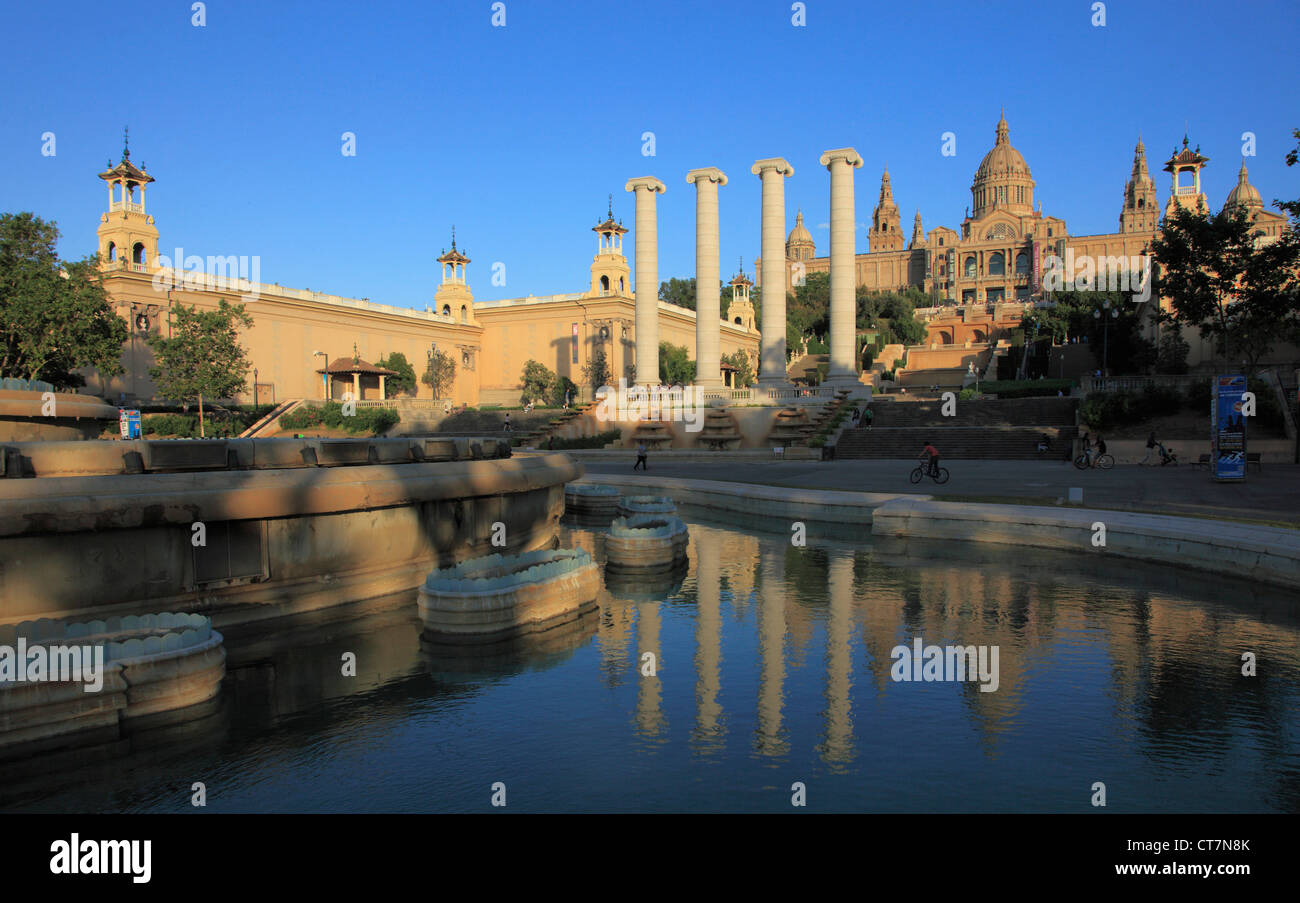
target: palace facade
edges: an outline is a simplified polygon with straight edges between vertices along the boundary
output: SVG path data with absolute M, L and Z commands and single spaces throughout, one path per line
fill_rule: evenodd
M 455 404 L 519 404 L 523 366 L 530 358 L 584 387 L 584 370 L 597 350 L 603 350 L 613 382 L 630 374 L 635 362 L 635 296 L 621 239 L 627 231 L 610 213 L 595 228 L 598 244 L 587 289 L 575 293 L 475 302 L 466 273 L 471 260 L 455 241 L 438 259 L 442 276 L 431 306 L 418 310 L 255 281 L 258 268 L 233 258 L 209 258 L 206 263 L 196 256 L 177 261 L 160 256 L 158 228 L 146 209 L 145 193 L 154 178 L 131 161 L 127 146 L 120 162 L 99 175 L 109 186 L 108 208 L 98 226 L 98 251 L 108 298 L 130 329 L 122 360 L 126 373 L 105 380 L 90 369 L 84 391 L 127 403 L 153 399 L 156 391 L 148 372 L 154 361 L 147 336 L 168 331 L 173 304 L 215 309 L 222 300 L 243 304 L 254 325 L 239 334 L 251 365 L 248 391 L 234 401 L 270 403 L 299 398 L 340 398 L 349 391 L 362 400 L 382 398 L 388 371 L 374 363 L 394 352 L 401 352 L 420 376 L 435 351 L 451 355 L 457 367 L 449 399 Z M 756 364 L 760 339 L 742 273 L 727 321 L 719 324 L 721 354 L 747 353 Z M 684 346 L 695 359 L 696 312 L 657 301 L 659 340 Z M 431 388 L 417 382 L 418 398 L 432 398 Z

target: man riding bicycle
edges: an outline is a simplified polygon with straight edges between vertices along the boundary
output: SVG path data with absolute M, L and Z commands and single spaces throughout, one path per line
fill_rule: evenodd
M 929 467 L 928 474 L 933 477 L 937 477 L 939 473 L 939 454 L 936 448 L 927 440 L 921 456 L 923 462 L 928 455 Z

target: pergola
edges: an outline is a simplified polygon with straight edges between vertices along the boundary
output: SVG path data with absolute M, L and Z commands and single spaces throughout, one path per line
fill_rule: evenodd
M 374 365 L 355 356 L 351 358 L 343 358 L 330 363 L 327 368 L 316 369 L 318 374 L 329 374 L 330 389 L 326 400 L 333 397 L 333 384 L 336 379 L 350 377 L 352 394 L 355 400 L 364 400 L 366 388 L 377 389 L 379 399 L 385 398 L 385 383 L 387 377 L 399 375 L 395 371 Z

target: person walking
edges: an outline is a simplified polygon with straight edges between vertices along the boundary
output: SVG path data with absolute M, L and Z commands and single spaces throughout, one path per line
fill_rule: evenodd
M 644 470 L 648 470 L 647 457 L 647 447 L 645 441 L 643 440 L 638 443 L 637 450 L 637 459 L 634 465 L 634 471 L 639 467 Z
M 1146 453 L 1143 459 L 1139 462 L 1139 466 L 1145 466 L 1153 455 L 1157 455 L 1157 450 L 1160 444 L 1157 439 L 1155 431 L 1151 430 L 1146 445 Z
M 510 420 L 510 415 L 508 411 L 505 415 L 503 426 L 503 431 L 507 432 L 511 432 L 512 428 Z
M 865 422 L 867 429 L 870 429 L 872 425 L 874 416 L 873 411 L 869 406 L 864 413 Z

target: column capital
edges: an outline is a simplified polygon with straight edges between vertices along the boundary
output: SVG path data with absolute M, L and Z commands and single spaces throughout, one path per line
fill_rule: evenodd
M 794 170 L 791 164 L 783 158 L 771 158 L 761 159 L 755 162 L 751 169 L 752 174 L 761 176 L 764 171 L 771 169 L 776 171 L 783 176 L 790 177 L 794 175 Z
M 821 165 L 829 167 L 835 161 L 842 160 L 855 168 L 860 167 L 864 164 L 862 159 L 855 149 L 851 148 L 840 148 L 825 151 L 821 156 L 819 161 Z
M 625 188 L 626 192 L 634 192 L 639 189 L 644 189 L 653 192 L 663 193 L 666 192 L 666 186 L 659 180 L 650 176 L 644 176 L 631 179 L 626 183 Z
M 724 186 L 727 184 L 728 180 L 726 176 L 721 170 L 716 167 L 707 167 L 689 171 L 686 175 L 686 179 L 687 183 L 692 184 L 705 180 L 712 181 Z

